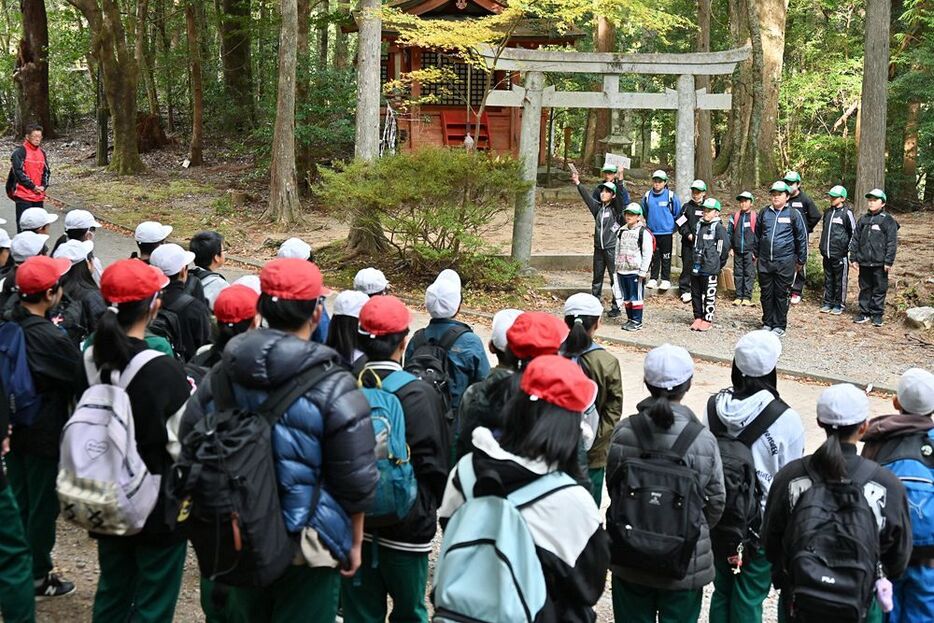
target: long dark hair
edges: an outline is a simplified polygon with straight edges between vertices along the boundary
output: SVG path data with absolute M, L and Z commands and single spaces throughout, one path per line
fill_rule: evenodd
M 353 363 L 354 350 L 357 346 L 358 340 L 358 319 L 352 316 L 344 315 L 336 315 L 331 317 L 327 335 L 326 345 L 335 350 L 341 357 L 343 361 L 349 365 Z
M 646 384 L 652 398 L 646 412 L 656 426 L 662 430 L 666 430 L 670 429 L 674 422 L 674 413 L 671 406 L 671 402 L 679 402 L 689 390 L 692 383 L 692 379 L 688 379 L 687 381 L 670 389 L 656 387 Z
M 60 236 L 56 240 L 53 246 L 50 256 L 54 256 L 55 251 L 64 243 L 70 240 L 84 241 L 90 229 L 85 228 L 83 229 L 73 229 L 67 230 Z
M 72 265 L 71 269 L 62 277 L 62 284 L 66 295 L 73 300 L 82 300 L 85 292 L 89 289 L 94 290 L 100 290 L 89 267 L 88 261 L 81 261 Z
M 266 321 L 270 328 L 286 331 L 296 331 L 312 319 L 318 303 L 317 299 L 307 301 L 287 300 L 262 293 L 258 300 L 257 308 L 259 313 Z
M 524 392 L 520 391 L 503 407 L 503 433 L 501 444 L 504 449 L 518 456 L 533 460 L 541 459 L 567 473 L 575 479 L 582 479 L 582 474 L 578 454 L 581 439 L 580 414 L 568 411 L 541 400 L 534 401 Z
M 845 456 L 842 450 L 840 439 L 847 439 L 853 436 L 862 424 L 858 423 L 852 425 L 835 428 L 824 424 L 820 424 L 827 434 L 827 439 L 814 453 L 810 458 L 809 465 L 823 478 L 828 481 L 841 481 L 847 477 L 847 466 Z
M 582 353 L 593 344 L 593 340 L 589 332 L 597 323 L 600 317 L 594 316 L 576 316 L 566 315 L 564 320 L 570 331 L 563 345 L 563 353 L 567 356 L 575 356 Z
M 131 358 L 131 342 L 126 332 L 141 319 L 150 313 L 153 298 L 148 298 L 143 300 L 121 303 L 116 306 L 117 312 L 110 308 L 99 318 L 94 338 L 93 353 L 93 359 L 97 369 L 123 370 Z
M 734 362 L 732 365 L 731 376 L 734 398 L 743 399 L 750 397 L 763 390 L 769 391 L 775 398 L 780 398 L 777 388 L 777 371 L 774 369 L 769 373 L 763 376 L 757 377 L 746 376 L 742 373 Z

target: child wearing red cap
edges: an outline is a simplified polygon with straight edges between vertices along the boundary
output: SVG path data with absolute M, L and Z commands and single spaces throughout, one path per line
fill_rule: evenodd
M 39 412 L 31 427 L 14 424 L 10 442 L 11 451 L 5 457 L 8 480 L 19 507 L 26 538 L 32 554 L 32 576 L 37 598 L 59 597 L 75 592 L 75 585 L 54 573 L 51 553 L 55 543 L 55 527 L 59 504 L 55 489 L 58 470 L 59 440 L 64 423 L 68 418 L 72 400 L 81 393 L 83 384 L 79 374 L 81 355 L 76 346 L 46 316 L 62 298 L 61 278 L 71 267 L 70 261 L 36 256 L 27 259 L 16 269 L 15 278 L 20 300 L 12 309 L 10 320 L 19 325 L 24 338 L 27 362 L 37 394 L 41 396 Z
M 387 598 L 392 600 L 391 620 L 428 621 L 425 594 L 432 540 L 437 530 L 436 512 L 443 495 L 448 473 L 449 434 L 441 397 L 431 385 L 402 370 L 401 363 L 409 332 L 410 314 L 404 303 L 394 296 L 384 295 L 371 297 L 359 313 L 359 345 L 367 360 L 358 377 L 361 386 L 391 388 L 401 404 L 405 423 L 405 437 L 417 483 L 417 495 L 411 511 L 402 521 L 386 525 L 384 521 L 374 525 L 368 520 L 365 524 L 361 566 L 353 577 L 343 579 L 341 592 L 344 621 L 348 623 L 367 623 L 387 620 Z
M 256 309 L 270 327 L 245 332 L 228 342 L 220 365 L 214 368 L 189 402 L 179 433 L 183 440 L 204 417 L 216 410 L 212 380 L 214 374 L 228 375 L 238 407 L 254 409 L 272 393 L 290 385 L 295 378 L 312 376 L 323 368 L 335 370 L 307 389 L 274 424 L 271 438 L 279 504 L 284 530 L 297 540 L 304 533 L 302 553 L 309 547 L 315 550 L 315 566 L 293 565 L 266 587 L 229 587 L 228 610 L 235 620 L 334 622 L 337 612 L 340 576 L 352 577 L 360 565 L 365 513 L 372 503 L 378 476 L 375 461 L 375 442 L 368 405 L 350 374 L 340 369 L 339 356 L 331 349 L 310 340 L 322 314 L 320 299 L 328 293 L 316 264 L 298 258 L 280 258 L 267 263 L 260 274 L 261 291 Z M 183 457 L 193 449 L 182 446 Z
M 554 472 L 563 472 L 579 482 L 584 480 L 578 459 L 581 436 L 581 412 L 594 401 L 597 387 L 574 362 L 556 355 L 542 355 L 531 361 L 522 375 L 520 389 L 507 406 L 502 437 L 498 442 L 488 428 L 478 426 L 473 433 L 474 450 L 459 461 L 449 480 L 439 514 L 446 542 L 458 539 L 458 535 L 451 532 L 451 518 L 460 509 L 469 514 L 471 507 L 469 501 L 486 495 L 504 497 Z M 572 485 L 553 490 L 520 508 L 536 547 L 535 552 L 542 566 L 547 592 L 544 606 L 540 613 L 531 613 L 535 620 L 558 621 L 595 621 L 593 606 L 603 593 L 609 561 L 608 542 L 597 507 L 589 491 L 580 485 Z M 435 596 L 446 594 L 437 583 L 452 580 L 466 569 L 445 569 L 445 560 L 442 556 L 436 570 Z M 464 479 L 468 477 L 473 486 L 465 492 Z M 459 522 L 460 526 L 469 524 L 469 515 Z M 435 608 L 446 606 L 435 599 Z
M 176 432 L 179 419 L 190 394 L 190 386 L 181 364 L 171 357 L 149 348 L 144 338 L 147 326 L 157 314 L 161 304 L 160 293 L 167 280 L 159 270 L 135 259 L 117 261 L 104 270 L 101 280 L 101 292 L 111 306 L 100 318 L 94 342 L 85 353 L 85 371 L 89 385 L 109 376 L 109 371 L 124 372 L 135 360 L 140 368 L 126 388 L 132 408 L 136 441 L 139 453 L 150 473 L 161 477 L 166 482 L 174 460 L 170 450 L 177 450 Z M 180 588 L 186 549 L 185 537 L 167 519 L 167 495 L 163 492 L 141 532 L 132 536 L 91 535 L 97 539 L 100 574 L 94 601 L 92 620 L 96 622 L 127 620 L 133 616 L 148 620 L 172 621 Z
M 257 328 L 261 319 L 257 312 L 257 306 L 259 295 L 252 289 L 243 285 L 235 284 L 227 287 L 220 291 L 214 302 L 214 313 L 217 323 L 212 344 L 208 347 L 204 347 L 190 360 L 191 364 L 208 370 L 221 360 L 221 356 L 228 342 L 234 337 L 251 329 Z

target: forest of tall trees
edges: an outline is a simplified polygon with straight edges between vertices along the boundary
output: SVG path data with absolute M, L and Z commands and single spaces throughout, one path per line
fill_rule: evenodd
M 300 196 L 311 189 L 317 163 L 358 156 L 369 161 L 377 156 L 380 142 L 380 1 L 296 0 L 24 0 L 3 3 L 0 44 L 6 51 L 0 76 L 0 103 L 8 131 L 19 135 L 28 123 L 41 123 L 49 136 L 106 120 L 110 152 L 97 159 L 117 174 L 134 174 L 145 167 L 139 153 L 148 141 L 142 130 L 167 133 L 190 147 L 189 162 L 194 167 L 213 158 L 209 145 L 221 139 L 253 154 L 270 179 L 269 210 L 274 217 L 289 221 L 300 209 Z M 785 167 L 802 170 L 813 183 L 854 183 L 861 189 L 884 184 L 906 206 L 934 199 L 934 109 L 927 85 L 934 63 L 934 38 L 925 36 L 934 22 L 932 0 L 610 0 L 600 3 L 582 0 L 512 0 L 508 8 L 548 16 L 550 28 L 580 33 L 573 44 L 581 51 L 630 52 L 691 52 L 750 46 L 751 56 L 733 75 L 698 83 L 697 87 L 734 95 L 731 111 L 698 113 L 696 169 L 701 177 L 723 176 L 733 186 L 761 185 Z M 607 145 L 600 140 L 616 130 L 633 140 L 633 155 L 665 166 L 673 161 L 675 124 L 673 113 L 651 110 L 612 116 L 608 111 L 558 110 L 553 153 L 591 162 Z M 621 89 L 657 92 L 675 85 L 669 77 L 622 76 Z M 565 90 L 591 90 L 601 77 L 548 75 L 547 80 Z M 465 24 L 448 24 L 450 40 L 497 35 L 464 34 Z

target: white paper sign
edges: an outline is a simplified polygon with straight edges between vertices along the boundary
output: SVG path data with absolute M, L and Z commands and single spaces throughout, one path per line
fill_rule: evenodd
M 619 169 L 627 170 L 631 168 L 631 162 L 630 158 L 624 156 L 608 153 L 606 153 L 604 166 L 610 165 L 611 166 L 615 166 Z

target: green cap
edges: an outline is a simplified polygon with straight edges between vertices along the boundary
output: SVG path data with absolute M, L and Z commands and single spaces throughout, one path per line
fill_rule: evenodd
M 888 200 L 885 192 L 878 188 L 870 191 L 864 197 L 868 199 L 873 198 L 881 199 L 884 203 Z
M 693 181 L 690 187 L 693 190 L 697 190 L 703 192 L 707 192 L 707 184 L 702 180 L 698 179 Z
M 794 183 L 801 183 L 801 177 L 798 172 L 789 170 L 785 174 L 782 180 L 789 184 Z
M 782 192 L 790 194 L 790 190 L 788 186 L 785 181 L 777 181 L 770 187 L 770 192 Z
M 624 211 L 626 213 L 630 213 L 640 215 L 643 213 L 641 205 L 638 203 L 634 202 L 629 204 L 628 204 Z
M 655 170 L 652 175 L 652 179 L 659 179 L 667 182 L 668 178 L 668 177 L 665 171 L 661 170 Z
M 753 196 L 750 192 L 746 191 L 743 192 L 736 196 L 736 200 L 745 200 L 754 201 L 754 197 Z
M 610 164 L 606 164 L 602 167 L 601 172 L 606 173 L 616 173 L 619 171 L 618 170 L 617 166 Z
M 846 188 L 840 185 L 836 185 L 828 191 L 827 195 L 834 198 L 842 198 L 847 199 L 848 195 Z
M 611 192 L 615 195 L 617 192 L 617 187 L 614 183 L 608 182 L 604 182 L 599 185 L 598 188 L 605 188 Z
M 711 210 L 721 211 L 722 209 L 721 205 L 719 201 L 713 198 L 708 198 L 704 200 L 702 205 L 704 209 Z

